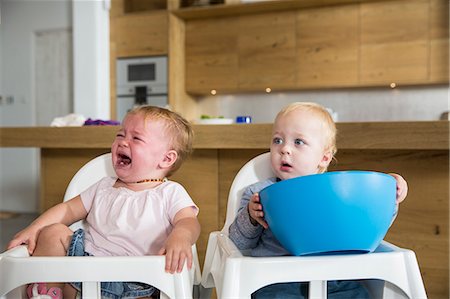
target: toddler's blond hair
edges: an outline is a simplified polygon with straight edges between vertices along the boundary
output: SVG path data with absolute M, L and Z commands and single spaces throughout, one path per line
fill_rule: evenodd
M 283 108 L 277 115 L 275 119 L 275 122 L 281 117 L 295 110 L 299 110 L 299 109 L 313 113 L 319 117 L 322 123 L 324 130 L 325 134 L 324 138 L 325 142 L 325 151 L 330 151 L 333 160 L 337 151 L 336 142 L 336 137 L 337 131 L 335 123 L 333 119 L 328 110 L 324 107 L 316 103 L 308 102 L 294 102 Z M 326 168 L 324 168 L 319 170 L 321 173 L 326 171 Z

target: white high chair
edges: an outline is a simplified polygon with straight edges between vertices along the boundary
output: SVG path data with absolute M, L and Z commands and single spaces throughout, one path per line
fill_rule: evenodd
M 192 247 L 194 262 L 190 271 L 185 265 L 181 273 L 171 274 L 164 272 L 165 256 L 94 257 L 29 257 L 26 246 L 19 246 L 3 253 L 0 256 L 0 298 L 10 299 L 27 298 L 24 285 L 34 282 L 65 282 L 82 281 L 82 298 L 100 298 L 100 281 L 134 281 L 146 283 L 156 287 L 161 291 L 161 298 L 193 298 L 193 289 L 195 284 L 197 289 L 201 278 L 199 263 L 195 243 Z M 115 175 L 112 165 L 110 153 L 99 156 L 90 161 L 79 170 L 72 179 L 65 193 L 64 200 L 70 199 L 77 195 L 103 177 Z M 74 230 L 81 227 L 82 223 L 78 222 L 70 227 Z
M 313 256 L 255 257 L 245 256 L 245 252 L 241 252 L 228 237 L 228 228 L 235 218 L 239 206 L 242 193 L 247 186 L 274 176 L 270 168 L 270 160 L 269 153 L 264 153 L 254 158 L 244 165 L 237 174 L 232 184 L 228 199 L 226 221 L 221 231 L 212 232 L 209 238 L 201 282 L 202 286 L 201 298 L 209 298 L 213 287 L 216 288 L 218 298 L 223 299 L 249 298 L 254 291 L 271 284 L 285 282 L 309 282 L 309 298 L 327 298 L 327 280 L 366 280 L 365 284 L 372 298 L 403 298 L 418 299 L 427 298 L 422 279 L 415 255 L 413 251 L 397 247 L 385 241 L 372 253 L 364 254 Z

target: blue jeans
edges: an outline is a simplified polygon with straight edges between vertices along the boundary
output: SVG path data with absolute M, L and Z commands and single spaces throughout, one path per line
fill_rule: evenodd
M 102 298 L 119 299 L 127 298 L 150 297 L 150 296 L 155 297 L 160 293 L 155 287 L 142 283 L 136 282 L 101 282 L 101 292 Z M 68 249 L 67 256 L 92 256 L 87 252 L 85 252 L 84 247 L 84 233 L 83 229 L 78 229 L 73 235 Z M 81 293 L 81 282 L 72 282 L 71 285 Z M 117 271 L 121 271 L 118 268 Z
M 266 286 L 254 292 L 251 297 L 253 299 L 308 299 L 308 283 L 302 282 L 292 282 L 290 283 L 279 283 Z M 369 299 L 369 295 L 366 289 L 358 281 L 329 281 L 327 287 L 328 299 Z

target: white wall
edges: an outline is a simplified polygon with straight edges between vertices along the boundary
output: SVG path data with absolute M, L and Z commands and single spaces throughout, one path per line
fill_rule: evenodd
M 239 115 L 251 115 L 254 123 L 269 123 L 273 121 L 277 112 L 287 104 L 297 101 L 312 101 L 323 105 L 338 113 L 338 121 L 346 122 L 365 121 L 408 121 L 413 120 L 417 121 L 438 120 L 442 112 L 449 111 L 449 86 L 432 86 L 430 87 L 398 87 L 394 89 L 385 88 L 371 89 L 352 89 L 321 91 L 289 92 L 283 93 L 226 95 L 209 96 L 200 99 L 200 114 L 221 115 L 228 118 L 234 118 Z
M 108 119 L 110 114 L 109 95 L 109 14 L 110 0 L 6 0 L 0 0 L 1 14 L 0 39 L 0 95 L 7 99 L 0 102 L 0 126 L 36 126 L 36 116 L 38 108 L 36 104 L 36 86 L 34 86 L 36 60 L 34 56 L 35 33 L 56 30 L 73 30 L 74 81 L 73 102 L 73 112 L 92 118 Z M 5 149 L 0 149 L 0 209 L 25 212 L 37 211 L 39 194 L 39 151 L 35 149 Z
M 21 0 L 0 0 L 1 6 L 0 47 L 1 75 L 1 96 L 13 98 L 13 102 L 0 104 L 0 126 L 34 126 L 36 112 L 34 92 L 34 32 L 56 29 L 66 29 L 72 27 L 71 4 L 70 0 L 56 1 L 37 0 L 33 1 Z M 21 211 L 28 212 L 37 210 L 39 189 L 39 180 L 38 149 L 26 149 L 2 148 L 0 152 L 0 209 L 5 210 Z

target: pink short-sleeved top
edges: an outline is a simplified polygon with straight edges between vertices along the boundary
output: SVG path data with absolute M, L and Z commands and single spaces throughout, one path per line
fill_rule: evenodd
M 136 192 L 123 187 L 113 188 L 117 178 L 107 176 L 81 193 L 81 199 L 88 214 L 86 220 L 87 224 L 85 228 L 85 251 L 95 256 L 137 256 L 157 254 L 172 230 L 172 223 L 177 212 L 186 207 L 192 207 L 198 214 L 198 208 L 192 200 L 185 189 L 178 183 L 171 181 L 163 182 L 155 188 Z

